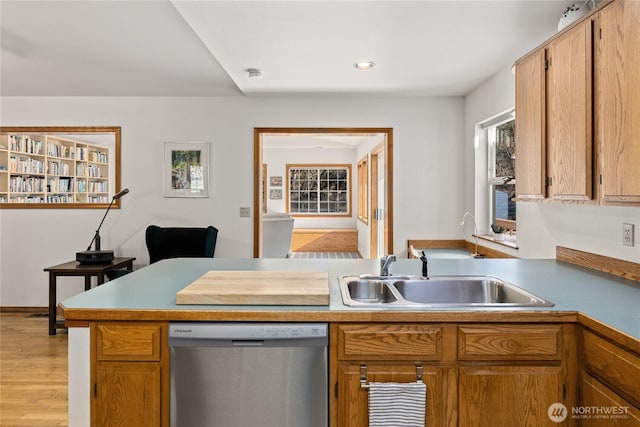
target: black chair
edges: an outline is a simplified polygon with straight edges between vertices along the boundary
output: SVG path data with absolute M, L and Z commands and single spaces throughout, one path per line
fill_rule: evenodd
M 214 257 L 217 239 L 218 229 L 212 226 L 204 228 L 188 227 L 160 227 L 153 225 L 149 225 L 146 230 L 146 243 L 150 259 L 150 263 L 154 263 L 163 259 L 183 257 Z
M 218 229 L 212 226 L 204 228 L 196 227 L 162 227 L 151 225 L 146 228 L 145 238 L 151 264 L 163 259 L 183 257 L 214 257 L 217 239 Z M 107 278 L 111 280 L 115 279 L 131 272 L 123 269 L 121 270 L 111 270 L 106 273 Z

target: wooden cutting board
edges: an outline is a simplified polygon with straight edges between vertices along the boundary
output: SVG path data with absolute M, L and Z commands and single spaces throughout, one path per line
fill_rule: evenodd
M 265 271 L 209 271 L 201 277 L 176 293 L 176 304 L 246 305 L 330 305 L 328 272 Z

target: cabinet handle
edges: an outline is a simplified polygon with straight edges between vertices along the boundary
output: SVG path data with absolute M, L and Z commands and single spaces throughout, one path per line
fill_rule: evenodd
M 94 398 L 97 398 L 97 383 L 94 383 L 94 389 L 93 387 L 94 391 L 93 389 L 94 393 Z

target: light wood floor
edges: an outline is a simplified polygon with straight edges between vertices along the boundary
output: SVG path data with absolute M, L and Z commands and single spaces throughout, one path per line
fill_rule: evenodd
M 0 313 L 0 426 L 7 427 L 16 426 L 68 426 L 68 393 L 67 334 L 65 330 L 59 329 L 56 336 L 48 336 L 48 317 L 36 317 L 27 313 Z

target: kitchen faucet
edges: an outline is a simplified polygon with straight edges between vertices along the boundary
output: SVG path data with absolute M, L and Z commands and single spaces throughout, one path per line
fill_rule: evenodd
M 389 276 L 389 267 L 392 262 L 396 261 L 396 256 L 394 255 L 384 255 L 380 260 L 380 276 Z

